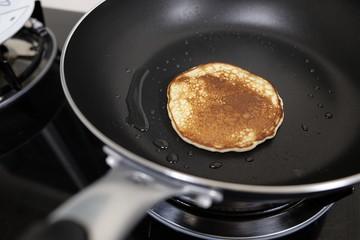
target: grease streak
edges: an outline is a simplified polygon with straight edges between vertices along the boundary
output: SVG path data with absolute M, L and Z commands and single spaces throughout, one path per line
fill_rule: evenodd
M 143 84 L 150 72 L 147 68 L 144 72 L 144 70 L 138 69 L 140 70 L 136 71 L 133 77 L 128 93 L 126 100 L 129 112 L 129 115 L 126 120 L 128 124 L 143 132 L 149 130 L 149 122 L 147 117 L 143 109 L 142 102 L 142 92 Z

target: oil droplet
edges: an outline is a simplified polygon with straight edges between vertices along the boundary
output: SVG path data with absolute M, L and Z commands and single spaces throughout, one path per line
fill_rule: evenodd
M 164 91 L 162 88 L 159 90 L 160 93 Z
M 305 63 L 309 63 L 310 62 L 308 58 L 307 60 L 306 58 Z
M 310 72 L 313 73 L 315 72 L 315 69 L 310 69 Z
M 318 86 L 313 87 L 316 89 L 314 90 L 320 90 L 320 87 Z
M 176 64 L 175 66 L 176 68 L 180 68 L 181 65 L 180 64 Z
M 160 70 L 160 67 L 158 66 L 155 68 L 158 70 Z
M 176 154 L 172 153 L 168 155 L 167 155 L 166 159 L 169 163 L 174 164 L 178 162 L 178 156 Z
M 165 68 L 163 68 L 163 71 L 166 72 L 168 70 Z
M 169 58 L 168 60 L 167 58 L 165 61 L 166 64 L 169 64 L 170 62 Z
M 328 93 L 331 94 L 332 94 L 332 90 L 328 90 Z
M 222 163 L 216 162 L 212 162 L 214 163 L 209 164 L 209 168 L 214 169 L 218 169 L 222 167 Z
M 248 162 L 253 162 L 254 161 L 254 157 L 250 156 L 249 156 L 245 158 L 245 161 Z
M 125 71 L 130 74 L 131 72 L 132 74 L 133 70 L 129 68 L 125 68 Z
M 303 131 L 308 131 L 309 130 L 307 125 L 303 124 L 302 123 L 301 127 Z
M 325 115 L 326 120 L 327 119 L 331 119 L 333 116 L 330 112 L 326 112 Z
M 188 43 L 188 40 L 185 40 L 184 44 L 185 42 L 185 45 L 188 45 L 189 41 Z
M 185 51 L 185 55 L 188 56 L 189 54 L 189 52 L 187 51 Z
M 157 112 L 153 109 L 151 109 L 150 112 L 151 115 L 155 115 L 156 113 Z
M 189 157 L 193 157 L 194 156 L 194 152 L 193 151 L 189 151 L 188 154 Z
M 135 137 L 136 139 L 140 139 L 141 137 L 141 135 L 140 134 L 136 134 Z
M 157 139 L 153 141 L 153 144 L 157 147 L 161 149 L 165 149 L 169 148 L 170 145 L 169 144 L 166 140 L 161 139 Z
M 323 105 L 319 103 L 317 106 L 320 108 L 321 108 L 325 107 Z
M 313 98 L 315 96 L 313 94 L 309 93 L 308 96 L 309 98 Z

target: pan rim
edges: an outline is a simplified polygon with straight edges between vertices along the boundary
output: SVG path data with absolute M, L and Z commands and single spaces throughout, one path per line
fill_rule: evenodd
M 152 173 L 167 177 L 171 179 L 177 180 L 187 184 L 198 185 L 209 188 L 213 188 L 222 190 L 265 195 L 294 195 L 316 193 L 330 191 L 354 185 L 360 182 L 360 173 L 337 179 L 315 183 L 288 185 L 261 185 L 243 184 L 227 182 L 200 177 L 189 174 L 168 168 L 168 167 L 157 164 L 135 154 L 119 145 L 96 128 L 85 116 L 80 110 L 71 96 L 69 89 L 66 82 L 64 67 L 66 52 L 73 35 L 84 19 L 98 7 L 107 0 L 103 0 L 82 16 L 70 32 L 64 44 L 60 61 L 60 74 L 62 87 L 66 98 L 70 106 L 78 118 L 86 127 L 92 133 L 107 146 L 111 148 L 130 161 L 137 164 L 141 168 L 151 170 Z

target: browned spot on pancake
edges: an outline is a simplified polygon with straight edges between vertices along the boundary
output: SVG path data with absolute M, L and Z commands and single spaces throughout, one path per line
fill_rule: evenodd
M 257 145 L 267 139 L 274 137 L 278 128 L 283 120 L 283 114 L 282 101 L 274 87 L 264 79 L 235 66 L 222 63 L 208 63 L 210 64 L 201 65 L 181 74 L 173 79 L 168 88 L 168 111 L 174 128 L 180 136 L 186 141 L 198 147 L 212 151 L 226 152 L 229 151 L 246 151 L 252 149 Z

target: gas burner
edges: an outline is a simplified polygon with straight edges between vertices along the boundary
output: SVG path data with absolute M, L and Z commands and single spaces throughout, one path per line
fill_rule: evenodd
M 37 68 L 41 60 L 44 49 L 44 40 L 41 36 L 42 29 L 35 28 L 33 27 L 24 27 L 17 33 L 14 36 L 3 43 L 0 48 L 0 57 L 1 61 L 0 63 L 3 70 L 0 76 L 0 99 L 3 100 L 8 98 L 16 92 L 23 88 L 29 83 L 28 78 L 31 73 Z
M 210 239 L 234 239 L 238 240 L 261 239 L 272 239 L 281 237 L 295 232 L 307 226 L 322 216 L 333 204 L 329 204 L 325 206 L 319 205 L 316 201 L 308 200 L 303 200 L 296 202 L 279 205 L 271 209 L 267 209 L 263 211 L 246 212 L 242 214 L 238 213 L 234 214 L 225 214 L 213 213 L 199 209 L 184 206 L 182 203 L 180 204 L 173 200 L 162 202 L 149 211 L 149 214 L 157 220 L 174 230 L 190 235 L 197 238 Z
M 59 62 L 59 51 L 57 48 L 55 37 L 52 33 L 39 19 L 41 19 L 41 13 L 39 18 L 30 18 L 18 32 L 3 43 L 0 48 L 0 133 L 7 138 L 0 139 L 0 156 L 6 154 L 32 139 L 53 119 L 63 106 L 65 101 L 60 83 Z

